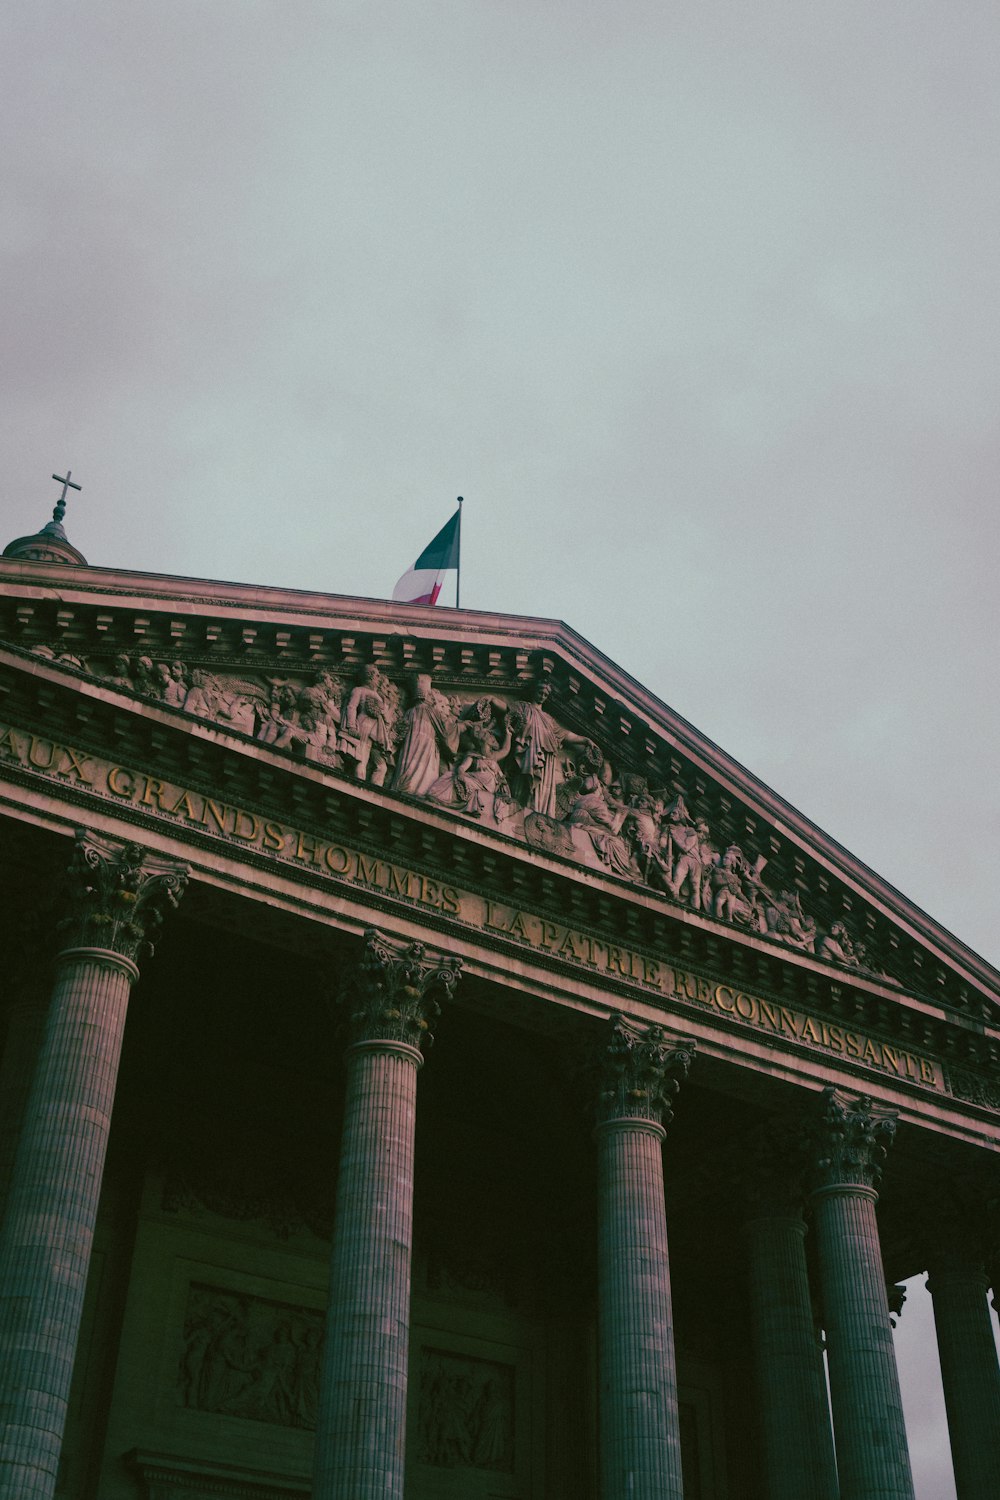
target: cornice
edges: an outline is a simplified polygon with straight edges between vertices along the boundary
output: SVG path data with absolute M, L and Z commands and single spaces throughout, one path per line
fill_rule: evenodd
M 392 858 L 490 899 L 505 900 L 602 942 L 623 942 L 650 953 L 667 952 L 683 968 L 725 984 L 737 984 L 777 1004 L 794 1005 L 831 1021 L 939 1057 L 947 1070 L 955 1069 L 958 1097 L 988 1107 L 995 1096 L 996 1034 L 986 1035 L 982 1024 L 860 975 L 848 976 L 806 954 L 794 953 L 685 909 L 668 905 L 642 889 L 563 862 L 437 810 L 328 773 L 246 737 L 228 735 L 200 720 L 108 690 L 44 661 L 0 652 L 0 690 L 10 718 L 38 735 L 60 736 L 86 753 L 112 755 L 139 772 L 170 777 L 204 795 L 221 797 L 266 817 L 278 818 L 314 837 L 339 838 L 376 858 Z M 84 790 L 61 784 L 58 791 L 76 820 L 84 820 L 91 798 Z M 136 826 L 165 826 L 167 818 L 123 805 L 114 814 Z M 390 917 L 401 902 L 374 891 L 365 894 L 372 909 Z M 574 970 L 554 955 L 531 951 L 533 965 L 569 974 Z M 211 850 L 214 840 L 202 831 L 174 826 L 191 846 Z M 261 865 L 274 864 L 242 846 L 227 844 L 227 857 Z M 483 932 L 476 940 L 502 954 L 518 946 L 505 937 Z M 303 885 L 329 888 L 322 875 L 298 867 L 292 873 Z M 9 781 L 32 780 L 30 774 L 8 760 L 4 768 Z M 606 976 L 606 993 L 628 995 L 634 987 Z M 448 920 L 421 910 L 421 921 L 447 932 Z M 713 1018 L 722 1031 L 740 1032 L 737 1024 L 722 1015 Z
M 343 677 L 369 661 L 400 682 L 424 670 L 441 686 L 516 694 L 541 675 L 556 683 L 564 723 L 597 738 L 614 763 L 667 785 L 683 785 L 705 800 L 725 837 L 760 847 L 831 920 L 841 913 L 862 921 L 887 965 L 890 948 L 897 955 L 890 967 L 906 989 L 942 998 L 946 1007 L 971 1016 L 1000 1004 L 1000 974 L 581 637 L 563 622 L 474 611 L 428 611 L 420 607 L 245 585 L 5 560 L 0 566 L 0 632 L 27 650 L 40 641 L 61 642 L 106 665 L 119 650 L 144 651 L 214 670 L 303 673 L 325 668 Z

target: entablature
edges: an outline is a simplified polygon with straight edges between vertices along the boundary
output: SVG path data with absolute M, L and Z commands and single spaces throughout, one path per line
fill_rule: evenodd
M 210 857 L 222 844 L 228 859 L 272 869 L 323 892 L 347 889 L 381 917 L 408 913 L 444 933 L 458 924 L 475 928 L 477 943 L 532 967 L 583 981 L 610 1004 L 641 997 L 702 1012 L 715 1030 L 762 1044 L 890 1073 L 917 1088 L 931 1081 L 920 1073 L 925 1065 L 952 1097 L 991 1111 L 1000 1107 L 998 1030 L 979 1015 L 953 1012 L 933 998 L 770 940 L 765 936 L 664 897 L 648 886 L 559 857 L 424 800 L 404 799 L 236 731 L 109 686 L 98 678 L 28 653 L 0 651 L 0 753 L 8 779 L 57 788 L 68 818 L 86 822 L 88 808 L 100 799 L 128 824 L 164 828 Z
M 976 1022 L 998 1015 L 1000 985 L 994 971 L 560 622 L 415 607 L 213 583 L 8 561 L 0 566 L 0 640 L 130 699 L 218 726 L 298 759 L 397 794 L 410 816 L 417 802 L 608 876 L 653 891 L 660 904 L 709 916 L 790 953 L 812 954 L 851 975 L 890 983 Z M 422 782 L 402 766 L 415 711 L 433 722 L 424 729 L 438 775 Z M 351 733 L 349 723 L 366 691 L 373 708 L 367 734 Z M 458 769 L 470 750 L 477 753 L 472 777 Z

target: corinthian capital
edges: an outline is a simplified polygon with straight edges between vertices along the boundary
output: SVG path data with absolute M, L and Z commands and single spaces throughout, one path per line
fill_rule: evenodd
M 598 1108 L 599 1120 L 603 1122 L 619 1119 L 640 1119 L 666 1125 L 672 1117 L 672 1102 L 688 1072 L 694 1057 L 695 1042 L 669 1035 L 658 1025 L 642 1028 L 628 1022 L 619 1014 L 611 1016 L 611 1033 L 602 1060 L 602 1074 Z
M 364 950 L 358 965 L 345 976 L 343 998 L 347 1006 L 352 1041 L 384 1041 L 403 1042 L 416 1047 L 432 1041 L 431 1027 L 440 1013 L 440 1000 L 451 996 L 460 976 L 461 960 L 430 952 L 419 942 L 410 943 L 386 937 L 373 928 L 364 934 Z
M 61 947 L 95 947 L 111 951 L 133 960 L 153 952 L 153 943 L 166 912 L 176 907 L 186 887 L 189 867 L 133 845 L 102 837 L 85 830 L 76 830 L 74 851 L 68 873 L 69 912 L 58 924 Z
M 815 1135 L 812 1188 L 850 1185 L 877 1189 L 887 1151 L 895 1135 L 897 1112 L 877 1104 L 868 1096 L 855 1096 L 830 1086 L 822 1093 L 822 1109 Z

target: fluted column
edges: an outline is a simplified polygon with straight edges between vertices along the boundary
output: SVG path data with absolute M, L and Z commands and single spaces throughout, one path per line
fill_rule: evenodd
M 958 1500 L 995 1500 L 1000 1494 L 1000 1374 L 988 1300 L 989 1281 L 980 1252 L 954 1234 L 936 1248 L 930 1261 L 928 1287 L 932 1297 L 956 1488 Z
M 661 1147 L 671 1114 L 670 1101 L 690 1067 L 695 1044 L 667 1036 L 659 1026 L 641 1030 L 615 1015 L 606 1052 L 596 1135 L 598 1156 L 600 1461 L 602 1500 L 682 1500 L 683 1493 L 673 1327 Z
M 401 944 L 369 930 L 360 964 L 345 981 L 352 1041 L 347 1050 L 346 1099 L 332 1252 L 328 1318 L 316 1437 L 313 1500 L 403 1500 L 411 1274 L 416 1077 L 422 1061 L 421 1048 L 439 1011 L 439 997 L 450 995 L 458 979 L 460 962 L 428 954 L 421 943 Z
M 806 1226 L 801 1211 L 803 1193 L 800 1133 L 775 1120 L 752 1142 L 742 1158 L 747 1217 L 743 1229 L 757 1409 L 768 1500 L 839 1500 L 829 1404 L 821 1350 L 813 1314 L 805 1249 Z
M 100 1191 L 129 991 L 138 971 L 135 959 L 147 950 L 165 908 L 176 904 L 185 886 L 186 869 L 137 849 L 78 831 L 68 893 L 69 915 L 64 919 L 45 1034 L 23 1118 L 0 1242 L 0 1500 L 51 1500 L 54 1491 Z
M 8 1011 L 8 1024 L 0 1066 L 0 1226 L 3 1220 L 24 1112 L 44 1034 L 52 983 L 52 954 L 51 927 L 34 908 L 19 916 L 5 955 L 5 985 L 15 997 Z
M 870 1100 L 827 1087 L 817 1131 L 812 1201 L 819 1255 L 841 1500 L 913 1500 L 913 1488 L 875 1209 L 882 1164 L 895 1131 L 896 1114 Z

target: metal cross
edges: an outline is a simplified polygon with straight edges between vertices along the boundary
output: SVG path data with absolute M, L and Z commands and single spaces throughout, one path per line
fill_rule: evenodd
M 71 481 L 71 470 L 67 470 L 67 475 L 64 477 L 53 474 L 51 478 L 63 484 L 63 489 L 59 503 L 65 505 L 67 489 L 71 488 L 78 491 L 82 491 L 82 486 Z
M 67 473 L 65 477 L 53 474 L 52 478 L 63 485 L 63 490 L 54 510 L 53 518 L 57 523 L 61 522 L 65 513 L 67 489 L 71 488 L 78 491 L 82 491 L 82 486 L 71 481 L 71 470 L 67 468 Z

